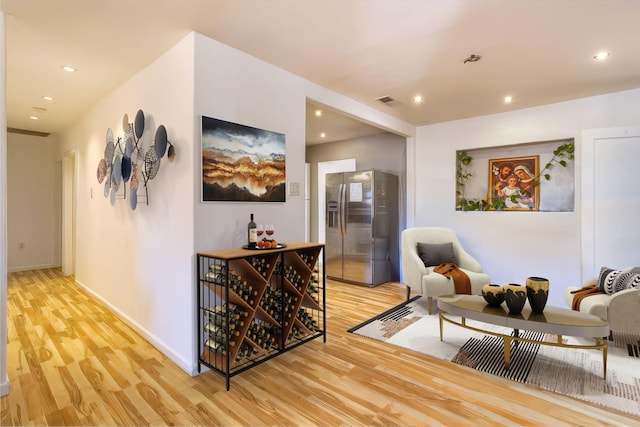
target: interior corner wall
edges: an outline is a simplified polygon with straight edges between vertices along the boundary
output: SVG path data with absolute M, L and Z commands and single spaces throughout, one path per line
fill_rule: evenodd
M 104 97 L 67 131 L 60 135 L 60 156 L 74 150 L 77 156 L 76 211 L 76 281 L 106 304 L 184 370 L 190 373 L 195 370 L 194 337 L 194 228 L 193 223 L 194 187 L 193 183 L 194 157 L 194 121 L 193 104 L 194 82 L 194 37 L 191 33 L 145 68 Z M 107 129 L 112 129 L 115 138 L 124 137 L 123 118 L 126 113 L 132 123 L 138 110 L 143 110 L 145 118 L 144 133 L 140 142 L 145 152 L 153 144 L 156 129 L 163 124 L 166 128 L 169 140 L 176 150 L 175 160 L 171 162 L 162 157 L 158 175 L 147 183 L 148 205 L 144 199 L 144 184 L 140 179 L 138 204 L 135 210 L 130 209 L 129 198 L 118 198 L 111 204 L 96 176 L 99 161 L 104 157 Z
M 273 223 L 276 231 L 274 237 L 280 241 L 304 241 L 305 231 L 304 204 L 304 192 L 293 195 L 289 192 L 290 183 L 298 183 L 300 188 L 304 188 L 305 176 L 305 121 L 306 97 L 304 80 L 279 68 L 202 35 L 196 34 L 195 97 L 195 116 L 197 133 L 194 144 L 197 148 L 194 162 L 197 166 L 194 171 L 193 179 L 196 184 L 195 229 L 196 251 L 208 250 L 241 246 L 246 243 L 247 224 L 251 213 L 255 213 L 255 222 L 260 223 Z M 209 117 L 284 134 L 286 155 L 286 202 L 201 202 L 201 116 Z
M 58 178 L 60 165 L 55 160 L 58 146 L 54 136 L 47 137 L 10 133 L 7 136 L 7 156 L 10 160 L 7 165 L 7 220 L 9 224 L 7 242 L 8 268 L 9 272 L 59 267 L 60 238 L 57 232 L 60 220 L 58 199 L 60 182 Z
M 548 278 L 551 284 L 549 304 L 566 307 L 563 296 L 564 289 L 571 285 L 580 285 L 582 280 L 581 263 L 581 138 L 583 129 L 614 128 L 637 125 L 640 121 L 640 89 L 626 91 L 504 113 L 418 127 L 415 148 L 415 178 L 415 226 L 442 226 L 454 228 L 467 251 L 477 258 L 491 278 L 492 284 L 523 283 L 528 276 L 540 276 Z M 576 147 L 575 166 L 576 202 L 574 212 L 465 212 L 455 211 L 456 150 L 491 147 L 575 137 Z

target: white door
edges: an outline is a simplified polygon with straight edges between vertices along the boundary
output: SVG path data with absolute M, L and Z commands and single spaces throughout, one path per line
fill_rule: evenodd
M 640 250 L 628 250 L 635 247 L 640 240 L 640 228 L 637 223 L 640 210 L 640 175 L 637 171 L 640 160 L 640 137 L 608 139 L 599 140 L 594 146 L 594 155 L 596 166 L 594 172 L 594 198 L 595 204 L 594 217 L 595 221 L 594 234 L 594 241 L 596 268 L 603 266 L 619 269 L 629 266 L 640 266 Z
M 621 129 L 604 129 L 587 131 L 583 134 L 582 173 L 582 271 L 583 279 L 598 274 L 600 268 L 604 266 L 615 269 L 620 269 L 630 266 L 640 266 L 640 252 L 634 249 L 640 239 L 640 229 L 637 225 L 637 216 L 640 209 L 640 175 L 636 171 L 640 156 L 640 128 L 623 128 Z

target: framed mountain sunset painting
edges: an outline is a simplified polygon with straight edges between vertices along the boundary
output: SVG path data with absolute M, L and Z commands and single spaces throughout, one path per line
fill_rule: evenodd
M 285 147 L 285 134 L 202 116 L 202 202 L 226 201 L 243 202 L 286 202 Z

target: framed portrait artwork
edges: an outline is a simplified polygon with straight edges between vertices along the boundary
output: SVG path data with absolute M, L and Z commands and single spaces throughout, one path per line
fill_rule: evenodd
M 540 200 L 540 187 L 533 181 L 539 175 L 539 155 L 531 156 L 489 159 L 489 174 L 488 193 L 490 206 L 498 206 L 504 210 L 517 210 L 538 211 Z
M 202 202 L 227 201 L 250 202 L 285 202 L 286 195 L 285 154 L 285 138 L 284 134 L 208 117 L 202 116 Z

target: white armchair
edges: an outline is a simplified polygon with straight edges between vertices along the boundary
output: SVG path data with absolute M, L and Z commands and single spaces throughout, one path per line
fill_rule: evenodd
M 401 235 L 401 254 L 403 282 L 407 288 L 407 300 L 412 288 L 427 298 L 428 302 L 429 314 L 431 314 L 433 297 L 455 294 L 454 281 L 441 274 L 433 272 L 434 266 L 440 264 L 426 266 L 418 251 L 418 243 L 438 244 L 452 242 L 454 262 L 469 278 L 471 286 L 471 294 L 481 295 L 483 286 L 490 283 L 490 277 L 483 272 L 481 265 L 470 255 L 464 249 L 460 244 L 454 231 L 446 228 L 434 227 L 417 227 L 405 229 Z

